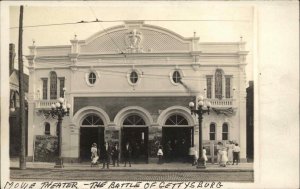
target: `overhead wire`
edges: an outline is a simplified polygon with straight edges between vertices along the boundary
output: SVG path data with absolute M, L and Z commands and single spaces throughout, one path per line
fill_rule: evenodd
M 212 22 L 250 22 L 250 20 L 235 20 L 231 19 L 227 20 L 221 19 L 194 19 L 196 20 L 188 19 L 177 20 L 175 19 L 163 19 L 159 20 L 151 19 L 147 19 L 143 20 L 126 20 L 129 21 L 138 21 L 157 22 Z M 83 20 L 76 22 L 66 22 L 49 24 L 45 24 L 33 25 L 23 26 L 23 28 L 31 28 L 40 27 L 57 26 L 68 25 L 85 24 L 94 23 L 98 22 L 101 23 L 108 22 L 106 23 L 113 22 L 124 22 L 124 20 L 103 20 L 95 19 L 97 20 L 87 21 Z M 15 27 L 11 27 L 8 29 L 16 29 L 20 28 L 17 26 L 13 26 Z
M 88 5 L 92 13 L 96 19 L 96 20 L 99 24 L 103 30 L 110 39 L 121 53 L 119 54 L 123 54 L 126 59 L 126 56 L 123 51 L 115 41 L 110 35 L 107 31 L 102 25 L 100 21 L 99 23 L 99 20 L 96 14 L 92 8 L 92 7 Z

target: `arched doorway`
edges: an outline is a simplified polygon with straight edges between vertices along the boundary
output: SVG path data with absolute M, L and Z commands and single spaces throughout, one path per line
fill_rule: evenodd
M 185 161 L 183 162 L 189 161 L 189 148 L 194 145 L 194 128 L 190 126 L 187 120 L 184 116 L 181 115 L 176 113 L 169 116 L 165 122 L 163 127 L 162 130 L 162 136 L 163 144 L 165 155 L 166 160 L 169 161 Z
M 93 114 L 89 114 L 82 120 L 80 130 L 80 160 L 83 161 L 90 161 L 91 155 L 91 147 L 93 143 L 96 143 L 99 150 L 100 148 L 100 151 L 102 146 L 103 148 L 104 140 L 104 124 L 102 119 L 97 115 L 92 113 Z
M 128 116 L 124 119 L 122 126 L 122 149 L 120 150 L 124 151 L 126 143 L 129 142 L 132 148 L 132 158 L 133 162 L 148 162 L 148 128 L 143 118 L 137 114 L 133 114 Z

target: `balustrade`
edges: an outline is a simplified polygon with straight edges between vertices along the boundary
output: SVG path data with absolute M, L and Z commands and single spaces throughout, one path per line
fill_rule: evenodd
M 211 107 L 235 107 L 235 102 L 234 104 L 235 100 L 233 99 L 205 99 L 211 103 Z
M 51 109 L 51 105 L 56 103 L 59 102 L 55 99 L 56 100 L 36 100 L 35 103 L 35 107 L 38 109 Z

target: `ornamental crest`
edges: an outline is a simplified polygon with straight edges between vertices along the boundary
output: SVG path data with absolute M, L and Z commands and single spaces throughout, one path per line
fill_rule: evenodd
M 142 33 L 138 31 L 135 29 L 132 30 L 132 31 L 126 34 L 125 38 L 126 46 L 127 44 L 126 52 L 134 53 L 138 53 L 142 52 L 142 47 L 141 49 L 140 45 L 142 38 Z

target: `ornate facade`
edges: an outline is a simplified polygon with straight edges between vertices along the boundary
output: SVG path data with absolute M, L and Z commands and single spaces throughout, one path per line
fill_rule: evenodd
M 201 95 L 212 104 L 210 115 L 204 115 L 203 126 L 203 138 L 204 144 L 211 148 L 210 144 L 222 141 L 234 140 L 241 145 L 241 158 L 246 159 L 246 77 L 245 73 L 246 59 L 245 42 L 199 42 L 199 38 L 195 36 L 186 38 L 164 28 L 146 24 L 141 21 L 125 21 L 123 25 L 116 26 L 97 33 L 85 40 L 80 40 L 76 37 L 70 41 L 72 45 L 58 46 L 29 46 L 31 53 L 28 57 L 30 74 L 29 99 L 28 156 L 38 159 L 35 152 L 38 138 L 44 135 L 55 138 L 57 120 L 49 118 L 44 114 L 59 97 L 64 97 L 71 106 L 71 115 L 63 118 L 62 129 L 62 155 L 66 161 L 81 161 L 90 157 L 90 148 L 93 141 L 100 145 L 105 141 L 119 144 L 121 148 L 129 141 L 135 149 L 134 157 L 138 160 L 149 162 L 154 159 L 159 145 L 165 146 L 169 141 L 174 148 L 183 149 L 174 155 L 179 158 L 187 155 L 189 147 L 198 145 L 198 134 L 199 130 L 197 118 L 191 114 L 188 105 L 190 101 L 195 101 L 196 97 Z

